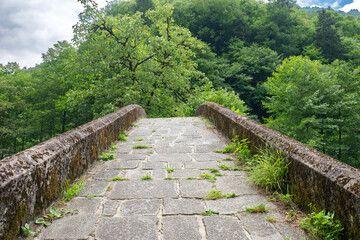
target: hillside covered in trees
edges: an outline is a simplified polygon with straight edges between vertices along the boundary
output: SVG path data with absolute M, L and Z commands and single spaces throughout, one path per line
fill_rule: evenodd
M 192 116 L 196 108 L 204 101 L 216 102 L 266 124 L 272 128 L 353 166 L 360 167 L 360 75 L 360 19 L 327 9 L 311 12 L 302 9 L 291 0 L 277 0 L 265 3 L 254 0 L 146 0 L 112 1 L 103 10 L 97 10 L 95 3 L 90 0 L 80 0 L 86 9 L 79 16 L 79 22 L 74 27 L 74 37 L 72 42 L 60 41 L 43 54 L 43 62 L 32 69 L 20 69 L 16 62 L 0 66 L 0 159 L 130 104 L 140 104 L 151 117 Z

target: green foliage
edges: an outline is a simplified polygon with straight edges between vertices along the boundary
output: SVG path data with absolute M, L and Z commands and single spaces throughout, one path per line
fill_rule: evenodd
M 86 196 L 86 198 L 91 200 L 92 199 L 98 195 L 95 194 L 90 194 Z
M 215 182 L 216 181 L 216 177 L 208 173 L 202 173 L 201 175 L 200 173 L 200 178 L 206 179 L 211 182 Z
M 353 144 L 358 141 L 359 137 L 355 132 L 359 132 L 354 127 L 359 121 L 359 112 L 360 104 L 358 95 L 360 91 L 359 78 L 349 65 L 342 62 L 336 61 L 329 65 L 324 65 L 318 61 L 312 61 L 306 57 L 299 56 L 285 59 L 282 65 L 264 85 L 267 91 L 270 96 L 264 104 L 272 116 L 266 120 L 268 126 L 306 144 L 347 163 L 358 166 L 354 159 L 360 157 L 359 152 Z
M 78 196 L 85 186 L 85 180 L 86 179 L 82 178 L 75 183 L 71 185 L 69 184 L 68 180 L 65 180 L 64 184 L 62 186 L 62 196 L 63 196 L 65 201 L 70 201 L 73 197 Z
M 35 235 L 36 233 L 36 231 L 35 233 L 31 227 L 30 227 L 28 223 L 25 224 L 25 225 L 21 227 L 22 230 L 25 236 L 27 237 L 31 235 Z
M 98 156 L 99 161 L 105 161 L 112 160 L 114 159 L 114 155 L 113 154 L 109 154 L 103 153 L 102 154 Z
M 262 203 L 260 204 L 259 204 L 253 207 L 246 207 L 246 208 L 245 212 L 250 213 L 261 213 L 268 212 L 269 210 L 269 208 Z
M 235 193 L 229 193 L 223 194 L 221 190 L 212 190 L 202 199 L 210 200 L 214 200 L 224 198 L 233 198 L 237 196 Z
M 277 221 L 276 217 L 266 216 L 265 215 L 265 219 L 269 222 L 273 223 Z
M 109 149 L 109 151 L 113 152 L 117 150 L 119 148 L 113 143 L 112 143 Z
M 168 173 L 172 173 L 175 169 L 176 168 L 166 168 L 166 169 Z
M 72 215 L 78 212 L 78 210 L 66 209 L 56 209 L 54 206 L 49 209 L 49 212 L 51 213 L 48 213 L 42 217 L 39 218 L 35 220 L 35 223 L 38 224 L 46 226 L 50 226 L 54 220 L 59 219 L 63 217 L 67 214 L 71 214 Z
M 253 156 L 248 146 L 250 143 L 251 142 L 246 139 L 243 139 L 239 141 L 237 138 L 234 138 L 233 143 L 235 147 L 235 152 L 237 157 L 243 161 L 248 164 L 251 164 L 253 160 Z
M 164 180 L 173 180 L 173 178 L 171 177 L 168 177 L 164 178 Z
M 118 139 L 118 140 L 123 141 L 127 141 L 128 140 L 126 136 L 128 136 L 127 132 L 124 130 L 119 134 Z
M 144 141 L 144 139 L 140 138 L 136 139 L 132 140 L 134 141 Z
M 202 215 L 207 216 L 219 215 L 219 212 L 214 211 L 211 209 L 208 210 L 203 213 L 201 213 Z
M 125 178 L 120 176 L 115 176 L 117 177 L 113 177 L 112 180 L 113 181 L 122 181 L 129 180 L 129 178 Z
M 150 175 L 147 175 L 142 177 L 141 176 L 140 180 L 153 180 L 153 179 Z
M 260 149 L 260 153 L 261 154 L 257 155 L 255 164 L 250 165 L 248 169 L 249 176 L 249 180 L 259 187 L 264 188 L 268 191 L 269 190 L 275 190 L 277 189 L 281 190 L 283 186 L 285 175 L 286 175 L 289 163 L 287 165 L 285 162 L 285 158 L 281 152 L 275 149 L 270 146 L 265 146 L 267 147 Z
M 311 235 L 312 239 L 317 239 L 338 240 L 343 239 L 343 228 L 339 220 L 335 220 L 334 217 L 335 213 L 325 212 L 327 211 L 323 210 L 319 212 L 313 212 L 309 214 L 307 218 L 303 219 L 300 224 L 302 228 L 307 230 Z
M 152 147 L 145 145 L 144 145 L 135 145 L 134 144 L 133 149 L 147 149 Z

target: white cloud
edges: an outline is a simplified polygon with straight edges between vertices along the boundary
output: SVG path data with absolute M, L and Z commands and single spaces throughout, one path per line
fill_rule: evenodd
M 341 10 L 347 12 L 353 9 L 355 9 L 360 10 L 360 0 L 355 0 L 351 3 L 346 5 L 339 10 Z
M 0 5 L 0 63 L 5 64 L 8 62 L 17 62 L 22 66 L 32 67 L 41 62 L 41 54 L 46 52 L 54 44 L 58 41 L 65 40 L 71 41 L 72 36 L 72 26 L 78 21 L 78 15 L 82 10 L 81 4 L 74 0 L 1 0 Z M 97 0 L 100 8 L 106 6 L 106 0 Z

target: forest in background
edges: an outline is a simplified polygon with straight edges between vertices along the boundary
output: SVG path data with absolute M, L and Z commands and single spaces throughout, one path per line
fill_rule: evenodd
M 34 68 L 20 69 L 16 63 L 0 64 L 0 158 L 8 156 L 129 104 L 140 104 L 150 117 L 192 116 L 197 107 L 206 100 L 216 102 L 263 123 L 274 129 L 355 167 L 360 167 L 360 76 L 360 20 L 354 16 L 341 13 L 328 9 L 309 11 L 302 9 L 291 0 L 277 0 L 265 3 L 254 0 L 145 0 L 113 1 L 100 11 L 92 0 L 79 0 L 86 8 L 79 16 L 79 22 L 73 27 L 74 35 L 72 42 L 60 41 L 43 54 L 43 62 Z

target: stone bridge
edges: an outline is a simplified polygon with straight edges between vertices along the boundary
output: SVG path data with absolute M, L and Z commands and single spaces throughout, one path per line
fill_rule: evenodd
M 0 239 L 16 239 L 25 223 L 31 223 L 55 204 L 56 208 L 77 209 L 79 213 L 54 221 L 51 226 L 42 229 L 37 239 L 172 239 L 300 239 L 306 237 L 302 231 L 285 221 L 286 213 L 246 180 L 246 173 L 239 171 L 221 170 L 218 165 L 223 164 L 233 168 L 236 162 L 227 155 L 215 153 L 214 150 L 224 148 L 227 143 L 227 138 L 237 137 L 250 139 L 252 151 L 267 142 L 282 150 L 290 163 L 287 178 L 293 199 L 301 209 L 307 210 L 308 203 L 313 203 L 319 209 L 333 210 L 346 229 L 346 234 L 354 240 L 360 239 L 360 171 L 340 162 L 215 103 L 205 103 L 197 110 L 196 115 L 205 117 L 215 124 L 216 129 L 207 126 L 207 121 L 200 117 L 187 118 L 147 119 L 144 111 L 140 106 L 131 105 L 47 141 L 1 161 L 0 166 Z M 55 202 L 59 197 L 65 181 L 74 181 L 80 177 L 86 178 L 85 189 L 76 197 L 66 204 Z M 135 121 L 137 126 L 130 129 L 127 142 L 116 142 L 117 148 L 113 150 L 114 160 L 96 162 L 100 153 L 104 152 L 123 130 L 127 130 Z M 235 193 L 237 197 L 212 200 L 203 199 L 212 190 L 219 190 L 223 193 Z M 270 208 L 270 212 L 255 214 L 243 213 L 247 207 L 252 207 L 261 203 Z M 222 176 L 218 176 L 210 181 L 199 176 L 207 173 L 214 176 L 209 169 L 217 169 Z M 273 223 L 266 220 L 265 215 L 279 220 Z M 211 216 L 204 215 L 211 210 L 219 214 Z M 139 180 L 145 177 L 153 180 Z

